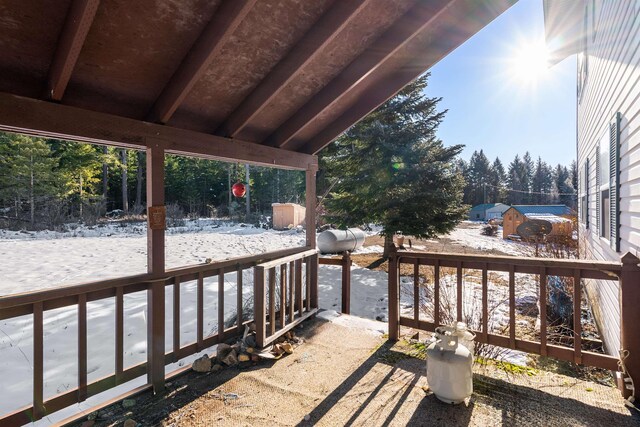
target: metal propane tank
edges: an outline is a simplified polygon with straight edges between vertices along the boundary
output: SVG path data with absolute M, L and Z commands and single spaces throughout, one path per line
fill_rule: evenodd
M 457 404 L 462 402 L 473 393 L 472 373 L 473 357 L 472 352 L 467 345 L 473 345 L 473 334 L 467 331 L 464 325 L 452 327 L 443 326 L 437 327 L 434 336 L 435 340 L 427 349 L 427 380 L 430 388 L 438 399 L 446 403 Z M 467 341 L 466 345 L 462 344 L 462 340 Z

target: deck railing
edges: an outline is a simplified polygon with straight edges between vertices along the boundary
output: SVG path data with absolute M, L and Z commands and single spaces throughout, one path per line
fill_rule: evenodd
M 275 267 L 289 265 L 289 283 L 296 286 L 295 294 L 298 299 L 296 307 L 300 316 L 284 328 L 290 328 L 317 310 L 317 255 L 315 250 L 310 251 L 305 248 L 296 248 L 286 250 L 239 258 L 195 266 L 168 270 L 164 276 L 159 278 L 146 274 L 8 296 L 0 298 L 0 320 L 6 320 L 26 315 L 32 315 L 33 333 L 33 396 L 31 405 L 8 414 L 0 414 L 0 426 L 23 425 L 133 379 L 147 374 L 149 384 L 157 391 L 163 389 L 165 378 L 165 365 L 175 362 L 242 332 L 245 324 L 253 321 L 253 312 L 245 314 L 243 306 L 243 271 L 256 267 L 255 272 L 273 271 Z M 77 387 L 47 399 L 44 398 L 44 314 L 48 311 L 65 307 L 77 307 Z M 113 374 L 91 382 L 88 381 L 87 328 L 87 303 L 106 299 L 115 299 L 115 331 L 115 365 Z M 124 368 L 124 295 L 147 290 L 147 361 Z M 185 345 L 181 345 L 181 313 L 180 286 L 190 281 L 196 281 L 196 341 Z M 207 336 L 204 329 L 206 314 L 204 308 L 204 279 L 217 276 L 217 332 Z M 224 275 L 237 273 L 237 318 L 233 325 L 225 325 Z M 165 289 L 173 285 L 173 335 L 172 350 L 165 353 Z M 307 263 L 306 304 L 301 304 L 301 264 L 303 260 Z M 264 325 L 264 307 L 255 306 L 256 323 Z M 263 282 L 257 281 L 253 285 L 256 299 L 264 290 Z M 275 339 L 272 332 L 269 339 Z
M 400 325 L 426 331 L 434 331 L 442 322 L 441 272 L 443 268 L 454 269 L 456 294 L 455 312 L 450 315 L 457 321 L 463 320 L 464 293 L 469 291 L 463 284 L 463 269 L 481 270 L 481 297 L 480 329 L 475 331 L 478 342 L 569 361 L 584 365 L 603 368 L 615 371 L 618 367 L 618 357 L 584 350 L 582 345 L 581 306 L 582 279 L 616 280 L 620 285 L 621 313 L 622 324 L 621 339 L 623 348 L 630 351 L 636 359 L 628 358 L 627 369 L 632 377 L 640 379 L 637 362 L 640 358 L 640 331 L 637 305 L 640 301 L 640 271 L 638 258 L 630 254 L 625 255 L 620 262 L 608 262 L 576 260 L 529 258 L 394 251 L 391 255 L 389 267 L 389 331 L 390 339 L 398 340 Z M 548 279 L 551 275 L 570 279 L 573 284 L 573 348 L 550 343 L 547 334 L 547 323 Z M 516 338 L 516 307 L 515 276 L 518 272 L 537 276 L 538 280 L 540 327 L 538 331 L 539 340 Z M 509 311 L 508 334 L 502 335 L 492 332 L 489 327 L 488 272 L 508 273 L 508 301 Z M 429 285 L 420 283 L 420 266 L 433 266 L 433 289 L 429 292 L 433 297 L 433 321 L 422 320 L 420 316 L 420 288 Z M 403 266 L 404 273 L 412 269 L 413 283 L 413 314 L 410 318 L 400 314 L 400 271 Z
M 318 306 L 317 281 L 318 253 L 316 249 L 303 252 L 257 265 L 254 269 L 254 303 L 257 346 L 263 347 L 271 343 L 300 323 L 317 312 Z M 303 263 L 305 264 L 305 275 L 301 274 Z
M 352 261 L 350 251 L 345 251 L 340 258 L 319 258 L 319 265 L 325 265 L 340 266 L 342 274 L 341 275 L 341 313 L 346 314 L 350 314 L 351 279 L 351 271 Z

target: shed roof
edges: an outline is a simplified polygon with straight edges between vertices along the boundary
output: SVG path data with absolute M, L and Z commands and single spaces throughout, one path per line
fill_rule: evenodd
M 496 206 L 498 204 L 494 203 L 490 203 L 486 204 L 480 204 L 472 207 L 471 210 L 486 210 Z
M 113 142 L 132 147 L 145 147 L 154 137 L 168 142 L 168 151 L 237 159 L 239 152 L 245 161 L 295 167 L 304 157 L 275 155 L 280 151 L 314 154 L 509 8 L 517 0 L 180 0 L 8 0 L 0 3 L 0 130 L 42 134 L 92 142 Z M 241 144 L 237 150 L 225 147 Z
M 559 215 L 570 215 L 573 211 L 567 206 L 563 204 L 559 205 L 512 205 L 512 207 L 521 213 L 526 216 L 531 215 L 540 215 L 544 214 Z

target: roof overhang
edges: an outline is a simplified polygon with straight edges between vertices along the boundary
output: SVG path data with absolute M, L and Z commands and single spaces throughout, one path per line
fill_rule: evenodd
M 180 0 L 141 0 L 134 2 L 123 0 L 7 0 L 0 5 L 0 129 L 56 136 L 90 142 L 141 147 L 161 141 L 173 152 L 301 169 L 316 161 L 313 155 L 508 9 L 517 0 Z
M 581 48 L 581 42 L 584 32 L 584 12 L 586 4 L 586 0 L 543 0 L 545 35 L 546 44 L 550 53 L 549 58 L 549 64 L 554 65 L 560 62 L 569 56 L 578 53 Z

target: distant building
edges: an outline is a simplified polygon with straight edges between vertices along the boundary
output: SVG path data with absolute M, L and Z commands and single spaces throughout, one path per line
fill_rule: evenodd
M 499 203 L 498 203 L 494 205 L 496 206 L 490 208 L 486 210 L 486 220 L 488 221 L 494 219 L 501 219 L 504 212 L 508 210 L 510 206 L 505 204 Z
M 495 206 L 501 204 L 492 203 L 487 204 L 482 204 L 472 207 L 469 213 L 469 220 L 476 221 L 487 221 L 487 210 L 495 207 Z
M 571 217 L 574 215 L 572 210 L 567 205 L 513 205 L 503 213 L 503 239 L 511 235 L 517 234 L 517 227 L 524 222 L 535 219 L 549 221 L 552 225 L 552 231 L 550 236 L 570 236 L 572 233 L 572 224 Z

